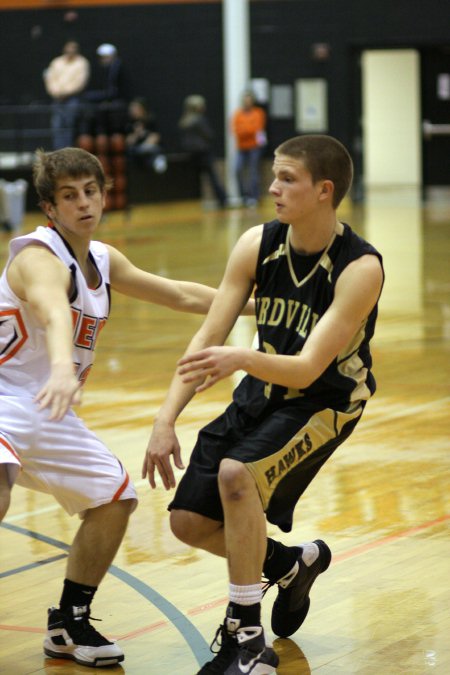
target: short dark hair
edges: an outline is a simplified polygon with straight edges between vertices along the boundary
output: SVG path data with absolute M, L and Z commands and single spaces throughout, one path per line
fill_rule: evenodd
M 102 165 L 96 156 L 80 148 L 68 147 L 48 153 L 40 149 L 36 153 L 36 159 L 33 166 L 33 180 L 40 202 L 46 202 L 55 203 L 55 192 L 58 180 L 65 177 L 76 178 L 87 176 L 93 176 L 101 191 L 110 188 L 110 182 L 106 178 Z
M 349 153 L 343 144 L 333 137 L 326 135 L 303 135 L 289 139 L 278 146 L 275 150 L 275 156 L 284 155 L 303 161 L 305 167 L 311 174 L 313 183 L 322 180 L 330 180 L 334 183 L 333 206 L 336 209 L 351 187 L 353 176 L 353 163 Z

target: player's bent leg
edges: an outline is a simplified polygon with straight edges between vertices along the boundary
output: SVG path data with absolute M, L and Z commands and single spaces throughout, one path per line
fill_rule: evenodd
M 6 514 L 9 508 L 10 503 L 11 489 L 6 464 L 0 464 L 0 522 L 2 521 Z
M 256 673 L 266 675 L 274 674 L 278 663 L 278 658 L 271 646 L 267 645 L 263 628 L 260 622 L 260 603 L 261 593 L 260 582 L 264 556 L 267 547 L 266 540 L 266 525 L 261 500 L 253 476 L 242 462 L 228 458 L 221 461 L 218 481 L 221 500 L 225 516 L 225 533 L 230 582 L 230 602 L 228 606 L 224 623 L 217 631 L 215 641 L 220 649 L 210 648 L 217 655 L 202 667 L 198 675 L 214 674 L 237 675 L 239 673 Z
M 113 560 L 124 536 L 130 515 L 135 506 L 135 499 L 116 501 L 88 510 L 76 535 L 69 553 L 67 565 L 67 578 L 78 583 L 93 586 L 98 586 Z
M 231 583 L 239 585 L 252 585 L 260 581 L 267 544 L 266 533 L 266 522 L 260 497 L 253 477 L 244 464 L 232 459 L 226 459 L 221 462 L 219 473 L 219 489 L 223 508 L 225 515 L 225 537 L 230 579 Z
M 111 564 L 125 533 L 130 514 L 136 504 L 134 499 L 113 502 L 88 510 L 73 542 L 68 559 L 66 576 L 69 581 L 88 587 L 97 587 Z M 97 667 L 114 665 L 124 660 L 124 655 L 119 645 L 100 634 L 90 623 L 90 604 L 87 599 L 85 604 L 78 606 L 71 606 L 58 609 L 53 607 L 48 610 L 48 622 L 47 633 L 44 643 L 44 652 L 48 657 L 69 659 L 86 666 Z
M 170 513 L 170 524 L 172 532 L 176 538 L 186 544 L 195 548 L 200 548 L 221 557 L 226 557 L 225 549 L 223 523 L 206 517 L 196 513 L 180 509 L 172 509 Z

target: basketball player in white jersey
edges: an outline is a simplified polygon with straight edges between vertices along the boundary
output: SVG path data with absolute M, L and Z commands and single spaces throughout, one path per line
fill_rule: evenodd
M 136 492 L 122 464 L 84 424 L 71 408 L 80 401 L 80 390 L 92 365 L 96 340 L 108 317 L 110 309 L 110 288 L 129 296 L 188 312 L 207 313 L 216 290 L 199 284 L 165 279 L 137 268 L 115 248 L 92 240 L 102 215 L 107 187 L 102 167 L 97 158 L 81 149 L 66 148 L 50 153 L 39 152 L 34 169 L 34 181 L 42 209 L 50 221 L 47 225 L 11 241 L 9 258 L 0 280 L 0 520 L 6 515 L 13 483 L 53 495 L 69 514 L 80 514 L 82 522 L 69 552 L 65 579 L 59 607 L 48 610 L 48 630 L 44 645 L 45 654 L 52 657 L 72 659 L 83 665 L 94 667 L 115 664 L 125 659 L 122 650 L 95 630 L 89 622 L 91 602 L 99 584 L 111 563 L 123 538 L 129 517 L 137 503 Z

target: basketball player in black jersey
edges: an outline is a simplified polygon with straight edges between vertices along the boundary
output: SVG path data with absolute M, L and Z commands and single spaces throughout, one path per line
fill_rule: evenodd
M 384 277 L 380 253 L 337 219 L 336 209 L 350 188 L 353 172 L 352 161 L 345 147 L 331 136 L 307 135 L 290 139 L 276 148 L 273 166 L 274 179 L 270 187 L 278 219 L 252 228 L 242 235 L 231 254 L 220 288 L 205 320 L 179 363 L 166 399 L 156 419 L 142 469 L 154 488 L 156 468 L 166 489 L 176 486 L 170 457 L 178 468 L 183 468 L 175 427 L 177 417 L 193 396 L 240 369 L 248 373 L 234 391 L 233 401 L 222 415 L 201 430 L 188 467 L 169 506 L 172 531 L 183 542 L 227 558 L 229 573 L 229 602 L 224 623 L 220 628 L 221 647 L 214 659 L 203 666 L 200 674 L 274 673 L 279 660 L 272 648 L 266 646 L 260 619 L 262 573 L 270 585 L 277 584 L 279 590 L 272 611 L 272 631 L 281 637 L 289 637 L 302 625 L 309 608 L 309 591 L 316 577 L 330 565 L 331 549 L 321 540 L 289 547 L 266 536 L 266 519 L 286 532 L 291 530 L 295 504 L 324 463 L 353 430 L 375 388 L 369 344 L 374 332 L 378 302 Z M 255 297 L 259 349 L 223 345 L 253 290 Z

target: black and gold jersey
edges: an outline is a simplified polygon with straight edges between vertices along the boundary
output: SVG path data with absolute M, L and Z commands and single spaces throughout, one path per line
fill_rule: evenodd
M 326 249 L 312 256 L 301 256 L 293 250 L 289 242 L 289 225 L 274 220 L 264 225 L 257 267 L 255 296 L 258 337 L 258 349 L 266 353 L 294 355 L 300 353 L 306 340 L 317 323 L 332 303 L 338 278 L 345 268 L 353 261 L 367 254 L 376 255 L 382 264 L 382 257 L 375 248 L 359 236 L 346 224 L 340 225 Z M 248 374 L 234 391 L 234 399 L 238 406 L 253 417 L 260 415 L 265 409 L 296 405 L 304 409 L 313 411 L 327 408 L 345 411 L 358 401 L 367 400 L 374 392 L 377 384 L 371 371 L 372 361 L 369 344 L 374 333 L 377 311 L 377 304 L 348 344 L 314 383 L 304 390 L 291 389 L 263 382 Z

